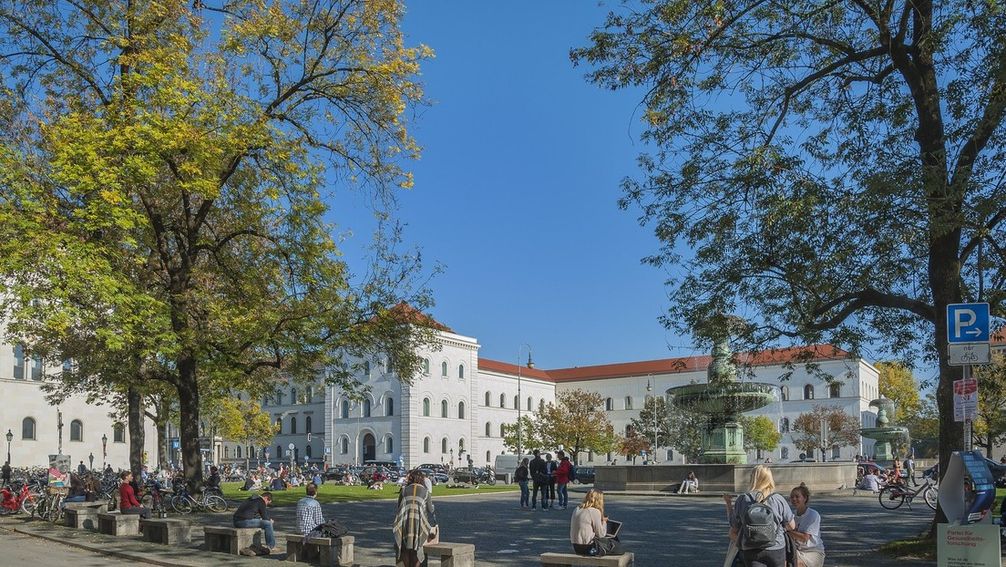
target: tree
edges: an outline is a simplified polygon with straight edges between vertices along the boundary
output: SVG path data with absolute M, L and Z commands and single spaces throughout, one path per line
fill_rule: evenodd
M 651 443 L 646 437 L 639 435 L 635 430 L 630 429 L 625 436 L 620 438 L 618 442 L 619 450 L 620 454 L 625 455 L 627 460 L 631 459 L 634 465 L 636 456 L 651 448 Z
M 879 394 L 894 401 L 896 405 L 895 415 L 890 417 L 894 419 L 896 423 L 902 423 L 907 416 L 918 414 L 921 408 L 921 400 L 919 394 L 919 386 L 916 382 L 910 369 L 898 362 L 880 362 L 875 364 L 879 374 Z
M 864 343 L 885 344 L 909 361 L 922 351 L 940 367 L 937 389 L 941 471 L 962 437 L 961 423 L 954 423 L 952 383 L 962 372 L 947 361 L 945 306 L 962 301 L 988 300 L 993 314 L 1003 316 L 1004 252 L 1002 246 L 1006 208 L 1004 170 L 1006 95 L 1006 13 L 996 4 L 912 2 L 808 1 L 783 6 L 750 0 L 727 4 L 718 0 L 658 0 L 612 11 L 585 47 L 571 50 L 572 62 L 589 65 L 588 80 L 608 89 L 639 88 L 643 94 L 644 139 L 653 152 L 640 156 L 641 178 L 624 180 L 621 207 L 640 206 L 642 224 L 653 223 L 662 248 L 647 260 L 657 266 L 682 264 L 670 281 L 671 308 L 662 321 L 668 326 L 703 338 L 712 335 L 711 316 L 742 311 L 752 314 L 737 338 L 748 349 L 785 341 L 830 342 L 857 351 Z M 932 524 L 946 519 L 940 511 Z
M 998 353 L 993 356 L 992 364 L 975 369 L 975 376 L 978 380 L 978 411 L 977 418 L 973 424 L 973 438 L 974 444 L 984 448 L 988 458 L 993 458 L 992 449 L 1006 441 L 1006 358 Z
M 759 416 L 740 416 L 739 421 L 744 430 L 744 450 L 771 451 L 776 450 L 783 435 L 778 430 L 777 425 L 769 418 L 760 414 Z
M 273 423 L 270 414 L 263 412 L 261 406 L 254 400 L 242 400 L 228 397 L 219 401 L 219 411 L 217 417 L 217 424 L 220 435 L 244 446 L 268 446 L 280 429 L 278 425 Z M 249 460 L 251 455 L 246 452 L 246 470 L 249 470 Z
M 703 435 L 710 425 L 708 416 L 696 411 L 681 407 L 675 407 L 668 413 L 668 423 L 667 438 L 668 444 L 682 454 L 689 462 L 698 462 L 703 454 L 702 445 Z
M 656 418 L 656 441 L 654 449 L 658 447 L 672 446 L 669 440 L 671 433 L 669 407 L 664 397 L 652 396 L 646 399 L 644 406 L 640 411 L 638 418 L 632 418 L 630 422 L 633 430 L 652 442 L 654 438 L 655 416 Z
M 9 283 L 5 306 L 17 337 L 50 334 L 90 339 L 93 352 L 121 353 L 139 369 L 155 361 L 165 371 L 131 377 L 130 385 L 153 379 L 168 382 L 177 392 L 183 467 L 191 485 L 201 482 L 201 458 L 198 444 L 201 398 L 239 389 L 257 397 L 276 380 L 311 376 L 320 368 L 331 368 L 331 381 L 349 390 L 357 387 L 344 360 L 376 351 L 390 352 L 396 375 L 409 381 L 419 367 L 415 349 L 429 338 L 395 307 L 404 300 L 420 310 L 429 304 L 427 292 L 417 289 L 418 256 L 395 251 L 397 232 L 383 223 L 373 266 L 365 276 L 353 278 L 340 254 L 326 217 L 330 184 L 355 187 L 372 195 L 380 219 L 389 218 L 396 189 L 412 186 L 401 161 L 418 155 L 418 147 L 407 131 L 406 111 L 423 100 L 416 77 L 421 59 L 431 54 L 425 47 L 407 48 L 399 25 L 404 9 L 397 1 L 329 0 L 317 2 L 187 2 L 125 3 L 97 0 L 63 3 L 33 0 L 0 4 L 0 68 L 8 80 L 0 119 L 2 172 L 0 275 Z
M 916 456 L 928 458 L 938 457 L 939 443 L 939 417 L 934 393 L 928 393 L 922 401 L 919 413 L 906 416 L 903 424 L 908 427 Z
M 520 451 L 526 454 L 531 449 L 548 447 L 546 440 L 540 429 L 540 424 L 538 420 L 534 419 L 532 415 L 522 415 L 520 419 L 520 437 L 518 441 L 518 429 L 516 424 L 503 424 L 503 441 L 506 449 L 514 453 Z
M 816 404 L 810 412 L 799 415 L 794 422 L 792 438 L 795 446 L 803 452 L 811 453 L 819 449 L 824 460 L 826 460 L 827 450 L 834 447 L 855 446 L 860 443 L 860 424 L 859 419 L 846 413 L 839 408 L 829 408 Z M 826 434 L 822 435 L 822 421 L 827 424 Z
M 543 405 L 533 417 L 522 416 L 522 446 L 525 451 L 532 448 L 545 449 L 563 447 L 567 450 L 572 461 L 577 463 L 579 453 L 588 450 L 600 453 L 611 451 L 615 445 L 615 437 L 613 429 L 603 409 L 604 401 L 600 394 L 579 389 L 557 392 L 556 401 Z M 505 427 L 504 442 L 510 450 L 516 450 L 516 424 Z

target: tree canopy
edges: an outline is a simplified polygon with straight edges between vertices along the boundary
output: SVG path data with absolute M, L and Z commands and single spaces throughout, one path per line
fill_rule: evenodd
M 604 400 L 600 394 L 579 389 L 559 391 L 554 402 L 545 403 L 533 417 L 522 416 L 521 439 L 521 448 L 525 453 L 534 448 L 549 450 L 564 447 L 573 461 L 577 463 L 579 453 L 589 450 L 599 453 L 609 452 L 615 449 L 617 440 L 613 428 L 604 411 Z M 517 447 L 516 424 L 504 427 L 504 442 L 509 450 L 516 451 Z
M 852 446 L 858 446 L 861 438 L 860 432 L 861 426 L 858 418 L 848 414 L 840 408 L 831 408 L 815 404 L 811 411 L 799 415 L 793 424 L 793 432 L 792 437 L 794 445 L 803 452 L 812 453 L 818 449 L 824 460 L 828 460 L 827 450 L 837 447 Z M 822 435 L 822 422 L 827 425 L 826 434 Z
M 880 395 L 895 401 L 896 407 L 895 415 L 890 417 L 894 419 L 896 423 L 902 423 L 907 416 L 918 415 L 922 405 L 919 386 L 915 380 L 910 369 L 901 363 L 897 362 L 879 362 L 874 365 L 877 369 L 879 374 L 878 381 L 878 388 Z

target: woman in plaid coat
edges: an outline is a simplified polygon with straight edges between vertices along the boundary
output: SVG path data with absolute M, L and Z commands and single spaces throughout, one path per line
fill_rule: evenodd
M 430 486 L 426 483 L 425 476 L 418 470 L 411 470 L 408 475 L 399 497 L 398 510 L 392 527 L 395 539 L 396 567 L 419 567 L 425 559 L 423 545 L 438 538 L 438 531 L 434 505 L 431 498 Z

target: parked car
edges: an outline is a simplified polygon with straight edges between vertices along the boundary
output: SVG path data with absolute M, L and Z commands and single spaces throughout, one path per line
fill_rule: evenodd
M 434 485 L 448 482 L 449 478 L 448 474 L 442 471 L 429 468 L 425 466 L 422 466 L 417 468 L 428 477 Z
M 324 476 L 325 480 L 342 480 L 349 468 L 344 466 L 333 466 L 335 467 L 330 467 L 325 471 Z
M 989 469 L 996 487 L 1001 488 L 1006 488 L 1006 465 L 985 457 L 985 461 Z
M 582 484 L 593 484 L 595 481 L 595 477 L 596 475 L 594 467 L 578 467 L 576 471 L 576 481 Z

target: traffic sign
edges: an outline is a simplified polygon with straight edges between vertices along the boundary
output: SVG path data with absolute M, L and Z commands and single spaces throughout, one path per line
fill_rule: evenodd
M 988 342 L 990 337 L 989 303 L 961 303 L 947 305 L 947 339 L 949 344 L 959 343 Z
M 951 366 L 980 365 L 990 364 L 991 360 L 991 348 L 989 343 L 970 343 L 948 344 L 948 362 Z

